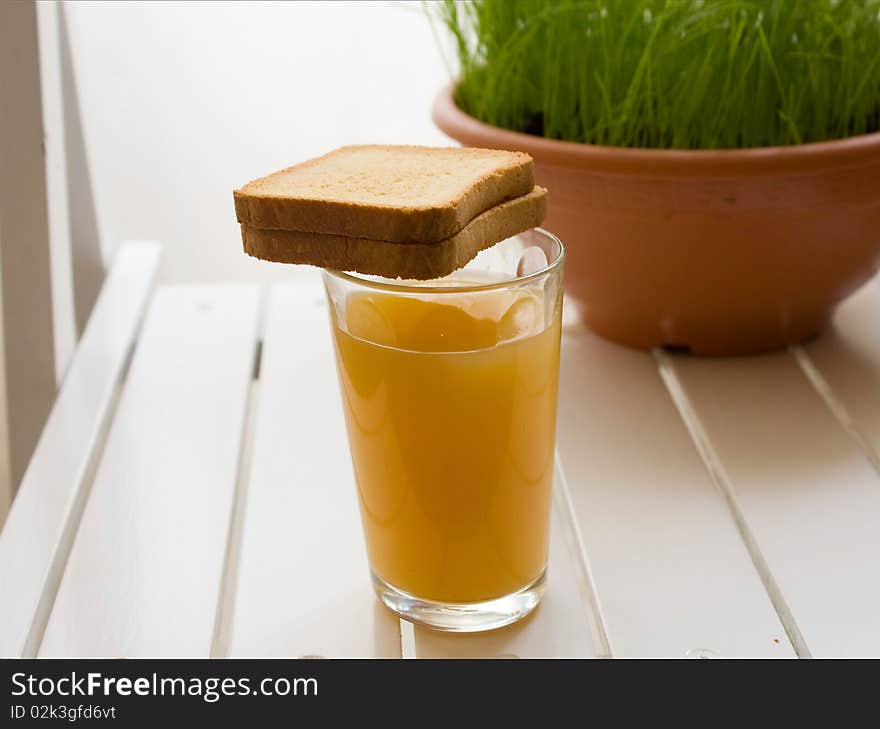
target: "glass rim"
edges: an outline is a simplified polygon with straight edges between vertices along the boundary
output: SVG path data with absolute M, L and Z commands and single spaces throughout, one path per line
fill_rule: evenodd
M 563 265 L 566 257 L 566 249 L 559 237 L 544 228 L 534 227 L 509 237 L 504 240 L 529 232 L 536 232 L 554 241 L 559 246 L 559 255 L 545 267 L 530 274 L 499 282 L 481 284 L 450 286 L 431 286 L 430 281 L 440 281 L 444 279 L 428 279 L 425 283 L 430 285 L 414 285 L 406 283 L 397 283 L 392 279 L 377 281 L 366 278 L 366 274 L 348 272 L 327 268 L 323 269 L 323 274 L 367 288 L 381 291 L 399 293 L 428 293 L 435 294 L 468 293 L 498 290 L 529 283 L 552 273 Z

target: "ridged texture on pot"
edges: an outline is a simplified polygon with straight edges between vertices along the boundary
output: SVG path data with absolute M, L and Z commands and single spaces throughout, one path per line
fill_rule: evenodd
M 606 338 L 635 347 L 680 346 L 699 354 L 725 355 L 759 352 L 798 342 L 821 331 L 838 303 L 870 278 L 880 265 L 880 133 L 838 141 L 790 147 L 705 152 L 621 149 L 569 143 L 507 131 L 481 123 L 455 107 L 448 88 L 438 96 L 433 119 L 444 132 L 465 145 L 525 151 L 534 157 L 537 182 L 550 190 L 550 207 L 545 227 L 559 236 L 567 247 L 566 291 L 577 302 L 587 325 Z

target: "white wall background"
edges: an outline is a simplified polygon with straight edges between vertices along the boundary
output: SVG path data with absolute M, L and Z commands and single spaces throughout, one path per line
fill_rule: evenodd
M 182 3 L 84 2 L 65 5 L 99 229 L 106 258 L 121 239 L 159 239 L 166 245 L 162 276 L 167 281 L 271 280 L 296 275 L 289 267 L 250 260 L 243 254 L 233 208 L 232 190 L 250 179 L 349 143 L 403 143 L 452 144 L 430 123 L 431 100 L 450 77 L 420 2 Z

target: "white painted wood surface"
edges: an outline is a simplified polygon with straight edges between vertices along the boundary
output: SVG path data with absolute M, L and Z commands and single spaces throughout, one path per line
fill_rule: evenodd
M 613 656 L 686 656 L 703 650 L 719 656 L 792 656 L 792 648 L 726 507 L 701 460 L 650 355 L 610 344 L 581 329 L 569 329 L 563 338 L 557 445 L 570 489 L 573 507 L 594 580 Z
M 880 480 L 876 471 L 809 382 L 790 353 L 782 352 L 760 357 L 705 361 L 682 357 L 673 358 L 673 369 L 693 411 L 693 418 L 706 437 L 719 479 L 729 492 L 736 512 L 740 514 L 777 591 L 783 614 L 789 613 L 789 632 L 800 646 L 800 655 L 831 656 L 880 656 Z
M 158 266 L 160 247 L 154 243 L 125 243 L 120 247 L 90 321 L 82 337 L 66 377 L 24 477 L 7 524 L 0 535 L 0 656 L 33 655 L 37 648 L 81 513 L 91 456 L 100 443 L 100 435 L 108 417 L 114 392 L 125 367 Z
M 95 478 L 40 649 L 41 656 L 207 656 L 210 651 L 223 571 L 247 396 L 251 379 L 257 334 L 259 290 L 256 286 L 163 287 L 153 299 Z
M 235 656 L 340 657 L 401 656 L 399 621 L 377 603 L 372 592 L 334 362 L 329 320 L 323 291 L 316 285 L 279 285 L 271 288 L 262 358 L 251 467 L 245 486 L 245 509 L 234 606 L 231 618 L 230 654 Z
M 880 287 L 870 286 L 841 308 L 832 331 L 801 348 L 761 357 L 714 360 L 634 352 L 605 342 L 572 324 L 564 335 L 549 590 L 534 617 L 487 635 L 436 634 L 395 619 L 372 596 L 322 291 L 315 276 L 311 285 L 279 285 L 270 292 L 259 380 L 250 380 L 257 325 L 255 290 L 215 287 L 162 290 L 154 305 L 127 380 L 40 651 L 41 655 L 446 656 L 880 656 L 880 371 L 880 333 L 873 324 L 880 302 Z M 15 578 L 38 597 L 28 605 L 0 591 L 0 608 L 14 620 L 0 623 L 0 636 L 13 654 L 33 649 L 53 593 L 51 581 L 24 571 Z M 58 580 L 78 507 L 69 503 L 78 487 L 45 491 L 50 474 L 34 480 L 49 496 L 53 529 L 41 534 L 44 561 Z M 27 545 L 23 524 L 42 517 L 35 500 L 0 541 L 0 576 L 10 585 L 10 538 Z M 80 454 L 94 442 L 68 424 L 67 437 L 78 433 Z M 93 346 L 84 341 L 70 374 Z

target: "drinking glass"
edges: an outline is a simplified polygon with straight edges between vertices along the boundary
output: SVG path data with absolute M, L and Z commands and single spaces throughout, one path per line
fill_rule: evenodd
M 341 392 L 369 562 L 376 594 L 386 606 L 409 621 L 446 631 L 467 632 L 496 628 L 524 617 L 536 607 L 544 591 L 553 475 L 564 259 L 564 248 L 556 236 L 536 227 L 485 250 L 462 269 L 438 280 L 410 281 L 334 271 L 324 271 Z

